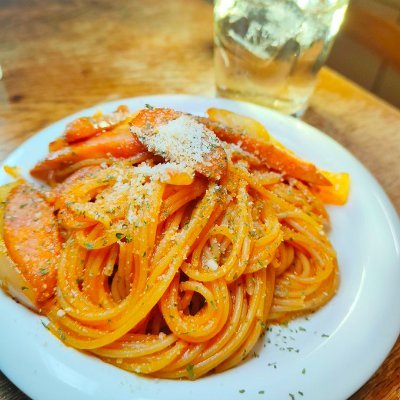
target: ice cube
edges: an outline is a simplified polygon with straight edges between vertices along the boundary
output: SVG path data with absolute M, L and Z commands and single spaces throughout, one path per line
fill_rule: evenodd
M 293 0 L 284 0 L 280 1 L 272 0 L 260 2 L 250 2 L 237 1 L 231 11 L 228 15 L 224 24 L 226 31 L 231 38 L 250 52 L 259 57 L 265 59 L 273 57 L 286 42 L 298 35 L 305 20 L 305 16 L 303 12 Z
M 316 16 L 312 14 L 305 15 L 305 19 L 298 34 L 296 38 L 300 46 L 304 49 L 309 48 L 315 42 L 324 38 L 327 34 L 328 29 L 329 25 L 324 24 L 322 20 L 321 20 Z

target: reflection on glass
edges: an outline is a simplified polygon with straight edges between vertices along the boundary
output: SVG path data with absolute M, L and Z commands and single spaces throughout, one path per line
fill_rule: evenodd
M 349 0 L 215 0 L 215 67 L 217 91 L 222 96 L 246 100 L 274 108 L 289 114 L 299 114 L 304 111 L 315 84 L 317 74 L 326 59 L 334 38 L 340 28 Z

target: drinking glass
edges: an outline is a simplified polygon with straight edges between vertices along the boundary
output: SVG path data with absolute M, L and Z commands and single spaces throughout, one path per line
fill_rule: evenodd
M 304 112 L 314 88 L 318 72 L 325 62 L 336 35 L 340 27 L 348 5 L 348 0 L 215 0 L 214 11 L 215 73 L 217 92 L 221 96 L 253 102 L 278 110 L 284 113 L 299 116 Z

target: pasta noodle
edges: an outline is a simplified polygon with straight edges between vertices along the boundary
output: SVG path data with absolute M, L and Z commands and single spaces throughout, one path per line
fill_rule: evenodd
M 318 186 L 266 165 L 256 152 L 232 142 L 221 141 L 226 157 L 226 170 L 220 177 L 211 178 L 194 168 L 194 175 L 178 169 L 156 154 L 145 149 L 129 157 L 97 156 L 57 166 L 45 179 L 54 187 L 46 194 L 46 201 L 55 211 L 63 245 L 57 260 L 55 295 L 40 305 L 41 312 L 49 318 L 48 329 L 68 346 L 87 351 L 109 363 L 132 372 L 163 378 L 198 378 L 212 371 L 220 372 L 236 366 L 245 359 L 269 324 L 284 322 L 319 309 L 335 294 L 339 280 L 336 254 L 325 233 L 329 223 L 329 217 L 318 194 Z

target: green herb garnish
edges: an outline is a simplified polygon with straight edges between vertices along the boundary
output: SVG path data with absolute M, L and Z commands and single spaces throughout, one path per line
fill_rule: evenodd
M 49 329 L 48 324 L 47 324 L 42 320 L 41 319 L 41 324 L 48 330 Z
M 132 242 L 133 239 L 132 238 L 130 235 L 126 235 L 125 237 L 126 243 L 128 243 Z
M 61 329 L 59 327 L 58 332 L 60 336 L 60 339 L 63 341 L 65 341 L 66 337 L 65 332 Z
M 188 375 L 190 379 L 194 379 L 195 377 L 194 370 L 194 366 L 193 364 L 189 364 L 186 368 L 186 370 L 188 373 Z

